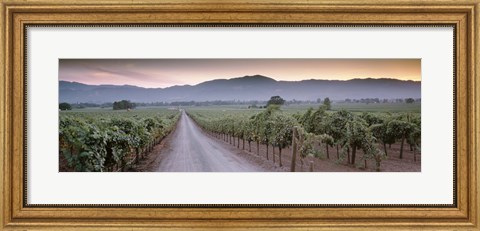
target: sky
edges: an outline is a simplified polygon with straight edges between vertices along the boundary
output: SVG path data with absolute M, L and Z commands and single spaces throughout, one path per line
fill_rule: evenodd
M 178 85 L 193 85 L 215 79 L 227 79 L 252 75 L 263 75 L 277 80 L 290 81 L 298 81 L 308 79 L 346 80 L 357 78 L 387 78 L 421 81 L 421 59 L 416 59 L 59 59 L 59 80 L 83 83 L 93 85 L 107 84 L 120 85 L 131 85 L 148 88 L 163 88 Z

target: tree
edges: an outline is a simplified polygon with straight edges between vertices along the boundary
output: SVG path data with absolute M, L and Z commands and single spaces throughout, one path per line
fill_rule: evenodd
M 256 142 L 256 149 L 257 155 L 260 155 L 259 151 L 259 147 L 261 139 L 261 127 L 263 123 L 263 117 L 261 113 L 258 113 L 250 118 L 249 125 L 250 137 L 253 139 L 251 140 Z
M 411 104 L 415 102 L 416 101 L 412 98 L 409 98 L 405 99 L 405 101 L 407 104 Z
M 366 145 L 364 144 L 367 134 L 367 125 L 365 121 L 361 118 L 352 114 L 348 119 L 345 125 L 344 136 L 344 146 L 346 146 L 348 152 L 352 151 L 351 159 L 350 163 L 354 165 L 356 158 L 356 153 L 357 149 L 364 147 Z
M 334 140 L 332 136 L 327 133 L 330 131 L 330 125 L 329 123 L 330 119 L 328 113 L 326 112 L 327 106 L 320 106 L 317 110 L 312 113 L 310 108 L 305 115 L 305 116 L 309 118 L 303 118 L 307 126 L 304 126 L 305 130 L 316 135 L 317 140 L 321 143 L 325 144 L 327 158 L 330 158 L 329 151 L 330 146 L 334 145 Z
M 262 122 L 260 128 L 260 139 L 266 146 L 266 159 L 269 160 L 269 145 L 271 141 L 270 139 L 273 127 L 273 121 L 271 121 L 270 115 L 272 114 L 268 113 L 261 113 L 261 115 L 260 117 Z
M 378 113 L 374 113 L 364 112 L 361 114 L 361 118 L 362 118 L 367 122 L 368 126 L 373 126 L 371 125 L 379 124 L 383 122 L 383 117 Z
M 299 154 L 301 165 L 303 170 L 304 163 L 304 159 L 308 156 L 312 156 L 317 157 L 319 156 L 319 152 L 315 149 L 315 143 L 317 140 L 317 138 L 315 134 L 306 132 L 306 131 L 300 128 L 298 130 L 299 137 L 299 141 L 298 145 L 299 149 Z
M 117 101 L 113 103 L 113 110 L 126 110 L 135 108 L 135 104 L 130 102 L 131 101 L 125 100 L 121 100 L 123 101 Z
M 409 118 L 409 122 L 411 122 L 413 127 L 411 132 L 410 133 L 408 139 L 407 137 L 407 142 L 410 146 L 411 147 L 411 151 L 414 151 L 419 150 L 419 149 L 421 145 L 421 119 L 419 116 L 415 116 L 411 115 Z
M 408 138 L 413 131 L 415 126 L 415 124 L 411 123 L 410 120 L 410 115 L 406 114 L 408 115 L 401 115 L 400 117 L 393 120 L 389 122 L 387 132 L 390 133 L 396 134 L 396 138 L 401 140 L 400 153 L 399 158 L 402 159 L 403 157 L 404 144 L 406 139 Z
M 269 145 L 272 144 L 271 137 L 272 132 L 273 128 L 273 123 L 272 119 L 274 114 L 278 111 L 280 111 L 279 106 L 280 105 L 269 105 L 266 110 L 260 113 L 256 114 L 253 118 L 253 123 L 257 130 L 256 133 L 258 135 L 257 144 L 257 153 L 258 155 L 258 150 L 259 142 L 261 142 L 266 145 L 266 156 L 267 160 L 269 159 L 268 155 L 269 149 Z
M 329 117 L 326 118 L 329 120 L 325 122 L 330 126 L 326 127 L 327 131 L 327 135 L 328 133 L 333 138 L 337 148 L 337 157 L 338 161 L 340 159 L 340 155 L 339 146 L 343 146 L 344 129 L 346 122 L 351 115 L 352 113 L 349 112 L 345 110 L 341 110 L 337 112 L 336 112 Z
M 320 106 L 317 110 L 312 113 L 310 117 L 310 121 L 311 130 L 308 132 L 311 132 L 317 135 L 321 135 L 325 133 L 327 128 L 330 125 L 326 124 L 328 115 L 327 115 L 326 111 L 326 107 Z
M 272 105 L 283 105 L 285 102 L 285 100 L 279 96 L 272 96 L 270 100 L 267 102 L 267 106 Z
M 303 115 L 299 116 L 298 117 L 298 121 L 306 131 L 307 132 L 313 132 L 314 130 L 314 125 L 312 120 L 313 116 L 313 108 L 310 107 Z
M 245 123 L 243 119 L 235 119 L 234 124 L 235 122 L 235 127 L 234 136 L 238 137 L 237 138 L 237 148 L 240 148 L 240 139 L 244 140 L 243 141 L 243 148 L 244 150 L 245 140 L 245 130 L 246 132 L 245 126 L 246 128 Z
M 373 136 L 379 141 L 381 141 L 384 148 L 384 151 L 385 155 L 388 155 L 387 150 L 387 144 L 391 145 L 391 144 L 395 143 L 397 135 L 396 134 L 394 130 L 388 128 L 390 127 L 389 123 L 393 120 L 392 116 L 388 115 L 387 116 L 379 117 L 378 118 L 375 122 L 376 123 L 371 124 L 369 129 L 372 133 Z
M 319 138 L 320 142 L 325 144 L 327 159 L 330 159 L 329 150 L 329 146 L 330 146 L 334 145 L 334 141 L 333 137 L 327 134 L 321 134 L 323 135 L 318 135 L 318 140 Z
M 248 151 L 251 152 L 251 142 L 254 141 L 258 140 L 258 136 L 256 127 L 254 123 L 254 118 L 251 118 L 245 122 L 245 138 L 247 139 L 248 143 Z M 258 147 L 257 149 L 257 154 L 258 152 Z
M 329 98 L 330 97 L 326 97 L 323 102 L 323 106 L 324 106 L 326 110 L 331 110 L 331 102 Z
M 385 159 L 386 158 L 386 154 L 380 151 L 375 143 L 375 139 L 372 135 L 368 134 L 362 145 L 362 149 L 364 153 L 363 158 L 365 161 L 365 168 L 367 168 L 366 164 L 368 159 L 374 159 L 376 164 L 375 170 L 379 173 L 380 169 L 381 161 Z
M 59 104 L 59 109 L 63 111 L 66 110 L 70 110 L 72 109 L 71 105 L 65 102 Z
M 376 149 L 375 139 L 369 130 L 367 121 L 361 117 L 351 112 L 343 110 L 333 113 L 328 122 L 329 125 L 328 132 L 338 145 L 342 146 L 341 155 L 342 159 L 347 156 L 348 163 L 355 164 L 357 150 L 362 149 L 365 155 L 367 151 L 371 151 L 372 156 L 378 154 L 378 149 Z
M 282 150 L 291 144 L 293 128 L 297 122 L 292 118 L 283 114 L 276 114 L 273 119 L 274 123 L 273 124 L 273 129 L 272 136 L 271 140 L 273 141 L 274 145 L 278 146 L 279 150 L 279 162 L 280 168 L 282 165 Z

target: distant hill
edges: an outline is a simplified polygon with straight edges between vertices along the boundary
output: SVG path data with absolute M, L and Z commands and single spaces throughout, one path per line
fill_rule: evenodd
M 345 81 L 335 80 L 317 80 L 287 81 L 277 81 L 271 78 L 257 75 L 228 79 L 219 79 L 208 81 L 195 85 L 174 86 L 166 88 L 145 88 L 128 85 L 88 85 L 76 82 L 59 81 L 60 102 L 79 103 L 83 102 L 98 103 L 111 102 L 126 99 L 135 102 L 163 102 L 188 101 L 238 100 L 242 101 L 251 100 L 267 100 L 274 95 L 278 95 L 287 100 L 314 100 L 327 97 L 334 100 L 370 98 L 420 98 L 421 94 L 421 83 L 417 81 L 405 81 L 394 79 L 354 79 Z

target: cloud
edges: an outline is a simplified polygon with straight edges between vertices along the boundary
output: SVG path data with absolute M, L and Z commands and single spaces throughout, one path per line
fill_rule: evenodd
M 122 84 L 136 85 L 146 87 L 155 87 L 172 85 L 177 84 L 184 84 L 184 82 L 178 79 L 171 78 L 170 76 L 163 74 L 161 70 L 152 68 L 151 66 L 147 66 L 137 65 L 133 63 L 111 62 L 111 60 L 78 60 L 78 62 L 60 62 L 59 80 L 74 81 L 95 84 Z

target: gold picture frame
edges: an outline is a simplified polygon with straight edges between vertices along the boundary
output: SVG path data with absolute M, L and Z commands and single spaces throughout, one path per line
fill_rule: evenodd
M 477 148 L 479 127 L 478 119 L 479 115 L 480 89 L 477 81 L 480 77 L 477 70 L 480 66 L 479 40 L 480 0 L 451 0 L 437 1 L 433 0 L 407 1 L 358 0 L 336 1 L 322 0 L 252 1 L 248 0 L 228 1 L 196 0 L 192 1 L 176 0 L 157 1 L 153 0 L 125 1 L 117 0 L 74 0 L 66 1 L 44 0 L 1 0 L 1 56 L 0 119 L 1 123 L 0 142 L 2 149 L 0 168 L 2 187 L 0 191 L 1 225 L 2 229 L 83 229 L 92 230 L 123 229 L 131 230 L 144 229 L 213 229 L 217 228 L 291 230 L 336 229 L 342 230 L 399 229 L 431 229 L 480 230 L 478 205 L 480 161 Z M 447 24 L 455 26 L 455 110 L 456 161 L 454 181 L 456 202 L 454 206 L 369 206 L 262 206 L 249 205 L 243 206 L 220 205 L 216 206 L 153 206 L 143 205 L 121 206 L 107 205 L 93 206 L 34 206 L 26 205 L 26 161 L 24 153 L 26 143 L 25 114 L 26 95 L 25 72 L 25 27 L 35 25 L 87 25 L 194 24 L 275 24 L 371 25 L 426 25 Z

